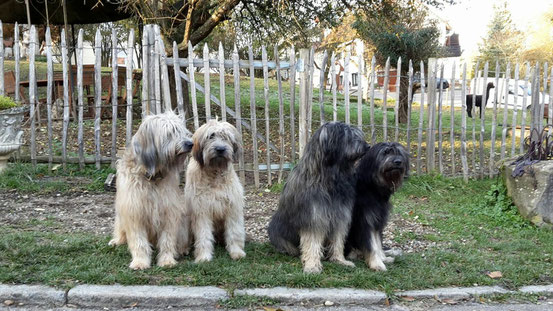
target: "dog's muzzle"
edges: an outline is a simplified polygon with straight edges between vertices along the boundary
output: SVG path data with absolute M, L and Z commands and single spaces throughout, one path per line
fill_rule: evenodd
M 227 149 L 225 146 L 217 146 L 214 148 L 217 156 L 225 156 L 225 153 Z
M 193 142 L 189 140 L 187 140 L 183 142 L 182 151 L 182 153 L 186 153 L 191 151 L 193 147 Z

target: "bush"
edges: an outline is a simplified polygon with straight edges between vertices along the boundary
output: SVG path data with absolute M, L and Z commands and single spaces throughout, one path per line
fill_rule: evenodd
M 10 97 L 4 96 L 0 96 L 0 110 L 3 110 L 13 108 L 18 106 Z

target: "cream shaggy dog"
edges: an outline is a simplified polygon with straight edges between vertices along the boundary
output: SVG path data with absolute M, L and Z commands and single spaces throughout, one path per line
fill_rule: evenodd
M 185 205 L 190 209 L 192 233 L 195 241 L 194 246 L 195 263 L 211 261 L 213 254 L 215 237 L 224 236 L 226 248 L 231 258 L 236 260 L 245 256 L 244 247 L 245 240 L 244 219 L 243 215 L 244 199 L 243 188 L 233 167 L 233 162 L 242 151 L 241 138 L 235 127 L 229 123 L 211 120 L 196 130 L 193 136 L 194 145 L 186 173 L 185 198 Z
M 182 194 L 179 188 L 179 173 L 184 169 L 184 162 L 193 145 L 190 132 L 185 128 L 182 118 L 170 111 L 159 115 L 146 116 L 123 156 L 117 163 L 116 193 L 115 204 L 116 213 L 113 238 L 108 244 L 113 246 L 127 243 L 133 259 L 129 267 L 136 270 L 149 268 L 151 264 L 152 245 L 158 248 L 159 252 L 157 259 L 157 266 L 175 266 L 177 255 L 188 252 L 188 222 L 185 207 L 182 203 Z

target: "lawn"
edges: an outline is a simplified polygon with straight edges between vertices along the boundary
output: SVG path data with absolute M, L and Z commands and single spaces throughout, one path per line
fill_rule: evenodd
M 534 227 L 521 218 L 509 199 L 505 195 L 505 189 L 499 179 L 476 180 L 465 183 L 459 178 L 447 178 L 436 175 L 413 176 L 394 197 L 395 208 L 393 212 L 397 218 L 415 221 L 431 229 L 429 234 L 394 231 L 394 241 L 400 243 L 416 241 L 434 241 L 436 246 L 419 252 L 402 254 L 384 273 L 371 271 L 360 261 L 356 261 L 357 268 L 349 268 L 324 261 L 324 272 L 319 275 L 303 275 L 300 259 L 278 254 L 269 243 L 248 243 L 246 247 L 247 257 L 233 262 L 222 247 L 217 247 L 215 259 L 210 263 L 194 264 L 191 256 L 184 257 L 175 268 L 155 268 L 137 272 L 129 269 L 130 255 L 125 247 L 112 248 L 107 245 L 109 237 L 85 233 L 63 234 L 36 229 L 36 220 L 14 226 L 7 225 L 0 227 L 0 283 L 38 283 L 68 288 L 80 284 L 126 284 L 183 285 L 213 285 L 232 290 L 236 288 L 285 286 L 296 287 L 350 287 L 381 290 L 391 295 L 394 291 L 449 286 L 497 285 L 513 288 L 529 284 L 552 283 L 553 231 Z M 503 278 L 493 279 L 485 274 L 491 271 L 502 271 Z M 59 227 L 53 220 L 42 222 L 40 228 Z M 0 184 L 0 189 L 6 189 L 6 184 Z

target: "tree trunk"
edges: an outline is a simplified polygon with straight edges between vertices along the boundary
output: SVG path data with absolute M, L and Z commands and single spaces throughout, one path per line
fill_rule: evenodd
M 407 123 L 408 113 L 408 102 L 409 104 L 408 91 L 409 85 L 408 72 L 401 71 L 400 76 L 400 91 L 399 114 L 399 122 L 403 124 Z M 414 89 L 413 92 L 414 94 Z

